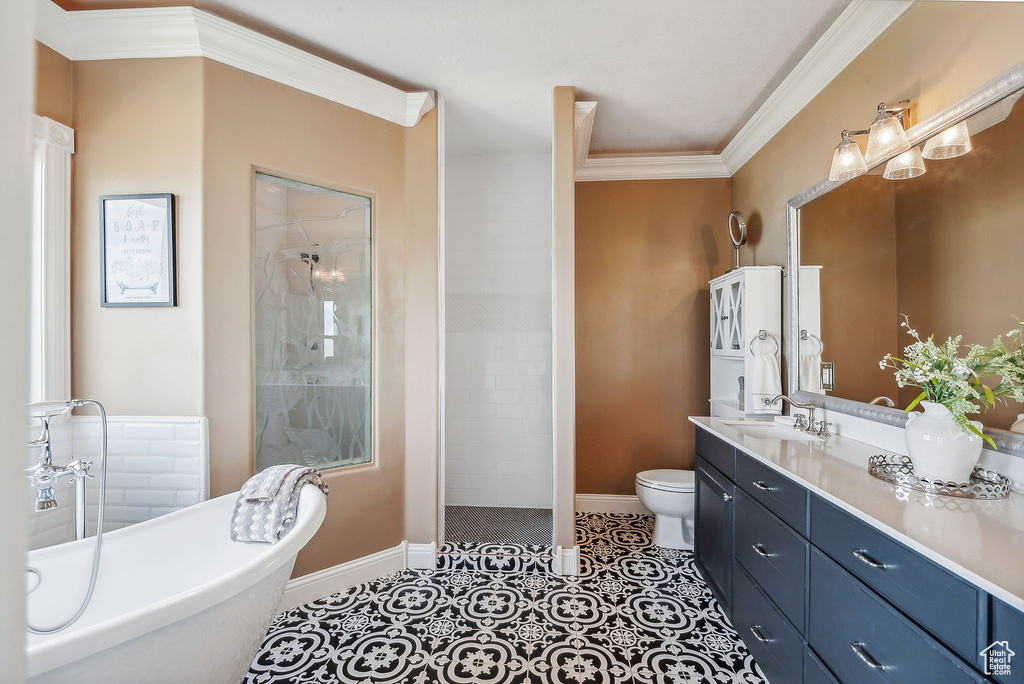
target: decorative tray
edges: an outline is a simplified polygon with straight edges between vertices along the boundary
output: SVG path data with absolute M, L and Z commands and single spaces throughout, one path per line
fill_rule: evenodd
M 870 474 L 876 478 L 906 488 L 921 491 L 931 494 L 961 498 L 990 500 L 1007 498 L 1010 491 L 1010 482 L 1008 478 L 994 471 L 975 466 L 969 483 L 959 483 L 925 479 L 914 474 L 912 460 L 906 456 L 888 454 L 869 456 L 868 469 Z

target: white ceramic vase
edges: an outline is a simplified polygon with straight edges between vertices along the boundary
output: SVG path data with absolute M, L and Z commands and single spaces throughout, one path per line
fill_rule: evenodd
M 905 431 L 906 446 L 917 476 L 933 480 L 961 483 L 968 482 L 981 453 L 983 442 L 980 436 L 965 431 L 955 422 L 948 408 L 938 403 L 924 401 L 920 404 L 924 409 L 923 413 L 913 412 L 908 415 Z M 974 425 L 981 430 L 982 423 L 973 420 Z

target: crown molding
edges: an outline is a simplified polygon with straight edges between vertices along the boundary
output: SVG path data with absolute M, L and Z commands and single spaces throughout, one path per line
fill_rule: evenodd
M 576 181 L 648 180 L 668 179 L 726 178 L 730 175 L 721 155 L 685 155 L 681 156 L 595 157 L 588 158 L 576 175 Z
M 597 102 L 591 101 L 576 101 L 575 106 L 575 166 L 577 173 L 586 162 L 588 156 L 593 127 L 596 115 Z
M 882 2 L 875 0 L 854 0 L 825 32 L 723 150 L 721 155 L 730 175 L 736 172 L 769 141 L 867 47 L 914 4 L 914 0 L 893 0 Z
M 67 12 L 48 0 L 36 0 L 37 39 L 73 61 L 142 58 L 158 58 L 202 56 L 407 127 L 415 126 L 434 105 L 434 94 L 429 91 L 408 93 L 376 80 L 206 12 L 189 7 L 161 7 Z

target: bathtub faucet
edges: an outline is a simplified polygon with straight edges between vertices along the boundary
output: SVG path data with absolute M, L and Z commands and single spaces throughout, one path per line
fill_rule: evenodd
M 39 452 L 37 465 L 26 471 L 30 483 L 36 490 L 35 511 L 50 510 L 59 507 L 54 492 L 54 487 L 63 477 L 68 477 L 75 487 L 75 539 L 83 539 L 86 535 L 86 481 L 93 478 L 90 472 L 93 465 L 91 461 L 76 460 L 66 466 L 54 465 L 53 460 L 50 424 L 53 419 L 79 406 L 95 403 L 89 400 L 74 400 L 70 401 L 54 401 L 34 403 L 29 406 L 29 415 L 40 420 L 42 424 L 42 433 L 38 439 L 30 441 L 27 446 Z

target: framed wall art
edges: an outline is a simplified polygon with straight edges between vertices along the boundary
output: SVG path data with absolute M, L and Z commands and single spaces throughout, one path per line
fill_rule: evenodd
M 100 197 L 100 265 L 101 307 L 176 306 L 175 213 L 175 196 L 170 193 L 105 195 Z

